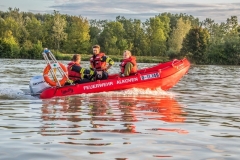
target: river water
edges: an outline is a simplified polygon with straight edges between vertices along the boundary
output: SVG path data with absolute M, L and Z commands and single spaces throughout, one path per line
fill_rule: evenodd
M 168 91 L 163 91 L 158 88 L 152 91 L 148 90 L 132 89 L 124 91 L 80 95 L 42 100 L 29 95 L 29 79 L 36 75 L 41 75 L 46 64 L 39 60 L 19 60 L 1 59 L 0 78 L 0 138 L 1 142 L 0 149 L 0 160 L 20 159 L 27 160 L 47 159 L 70 160 L 78 159 L 105 160 L 141 160 L 172 159 L 239 159 L 240 137 L 240 93 L 240 66 L 211 66 L 207 65 L 199 66 L 192 65 L 188 74 L 183 77 L 176 86 Z M 109 71 L 116 74 L 119 69 L 117 64 Z M 148 67 L 155 64 L 142 64 L 138 68 Z M 83 62 L 83 67 L 88 66 L 88 62 Z M 61 62 L 66 64 L 67 60 Z

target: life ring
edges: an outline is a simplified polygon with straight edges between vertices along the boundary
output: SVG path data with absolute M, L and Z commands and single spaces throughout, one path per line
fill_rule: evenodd
M 43 76 L 45 81 L 48 83 L 50 83 L 48 84 L 52 86 L 56 86 L 58 85 L 57 81 L 51 80 L 48 75 L 48 74 L 51 69 L 51 67 L 49 63 L 45 68 L 43 72 Z M 60 80 L 59 81 L 60 85 L 63 86 L 68 79 L 67 74 L 67 69 L 64 64 L 58 62 L 59 66 L 61 67 L 65 74 L 64 74 L 62 79 Z
M 172 61 L 172 67 L 178 69 L 178 66 L 175 66 L 174 63 L 179 60 L 175 59 Z

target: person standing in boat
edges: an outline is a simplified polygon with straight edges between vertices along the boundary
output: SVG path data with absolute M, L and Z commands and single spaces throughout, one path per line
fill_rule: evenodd
M 92 47 L 93 51 L 93 55 L 90 59 L 90 69 L 95 70 L 96 70 L 97 74 L 95 77 L 95 80 L 104 80 L 108 78 L 108 72 L 107 72 L 110 67 L 114 64 L 114 61 L 109 57 L 105 55 L 105 53 L 100 52 L 100 47 L 99 45 L 95 45 Z
M 125 50 L 123 53 L 123 60 L 121 61 L 120 68 L 121 72 L 120 70 L 120 76 L 123 77 L 127 76 L 134 75 L 137 73 L 137 68 L 136 57 L 134 56 L 132 56 L 131 52 L 129 50 Z
M 68 72 L 68 76 L 70 80 L 71 81 L 74 83 L 80 84 L 81 83 L 86 83 L 91 81 L 89 77 L 93 76 L 95 74 L 94 71 L 87 69 L 83 68 L 80 66 L 81 58 L 80 54 L 74 54 L 72 58 L 72 61 L 69 63 L 68 64 L 67 68 Z M 67 83 L 71 83 L 72 82 L 67 82 Z

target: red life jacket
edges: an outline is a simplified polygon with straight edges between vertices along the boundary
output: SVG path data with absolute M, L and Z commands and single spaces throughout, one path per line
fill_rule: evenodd
M 134 56 L 132 56 L 126 59 L 123 59 L 121 64 L 120 65 L 122 75 L 123 74 L 125 69 L 125 65 L 129 62 L 131 62 L 133 65 L 132 70 L 131 68 L 130 74 L 135 74 L 137 72 L 137 68 L 136 57 Z
M 102 61 L 102 57 L 106 55 L 104 53 L 100 53 L 96 55 L 93 55 L 90 60 L 90 64 L 92 68 L 98 70 L 98 71 L 103 70 L 106 68 L 106 61 Z
M 72 66 L 77 65 L 75 66 L 79 66 L 81 65 L 74 62 L 70 62 L 70 64 L 69 62 L 67 67 L 69 79 L 75 81 L 81 79 L 81 74 L 77 72 L 71 70 Z

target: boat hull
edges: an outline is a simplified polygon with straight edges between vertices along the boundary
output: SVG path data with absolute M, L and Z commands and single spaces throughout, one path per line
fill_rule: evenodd
M 60 87 L 55 87 L 49 88 L 43 91 L 40 95 L 40 99 L 46 99 L 51 98 L 57 96 L 65 96 L 90 93 L 104 92 L 118 90 L 123 90 L 132 88 L 151 89 L 155 89 L 159 87 L 163 90 L 168 90 L 171 88 L 188 72 L 190 65 L 189 61 L 187 59 L 177 60 L 175 60 L 163 63 L 161 63 L 149 68 L 138 70 L 138 73 L 136 75 L 125 77 L 119 77 L 118 74 L 110 75 L 107 80 L 100 80 L 92 82 L 81 84 L 72 85 Z

